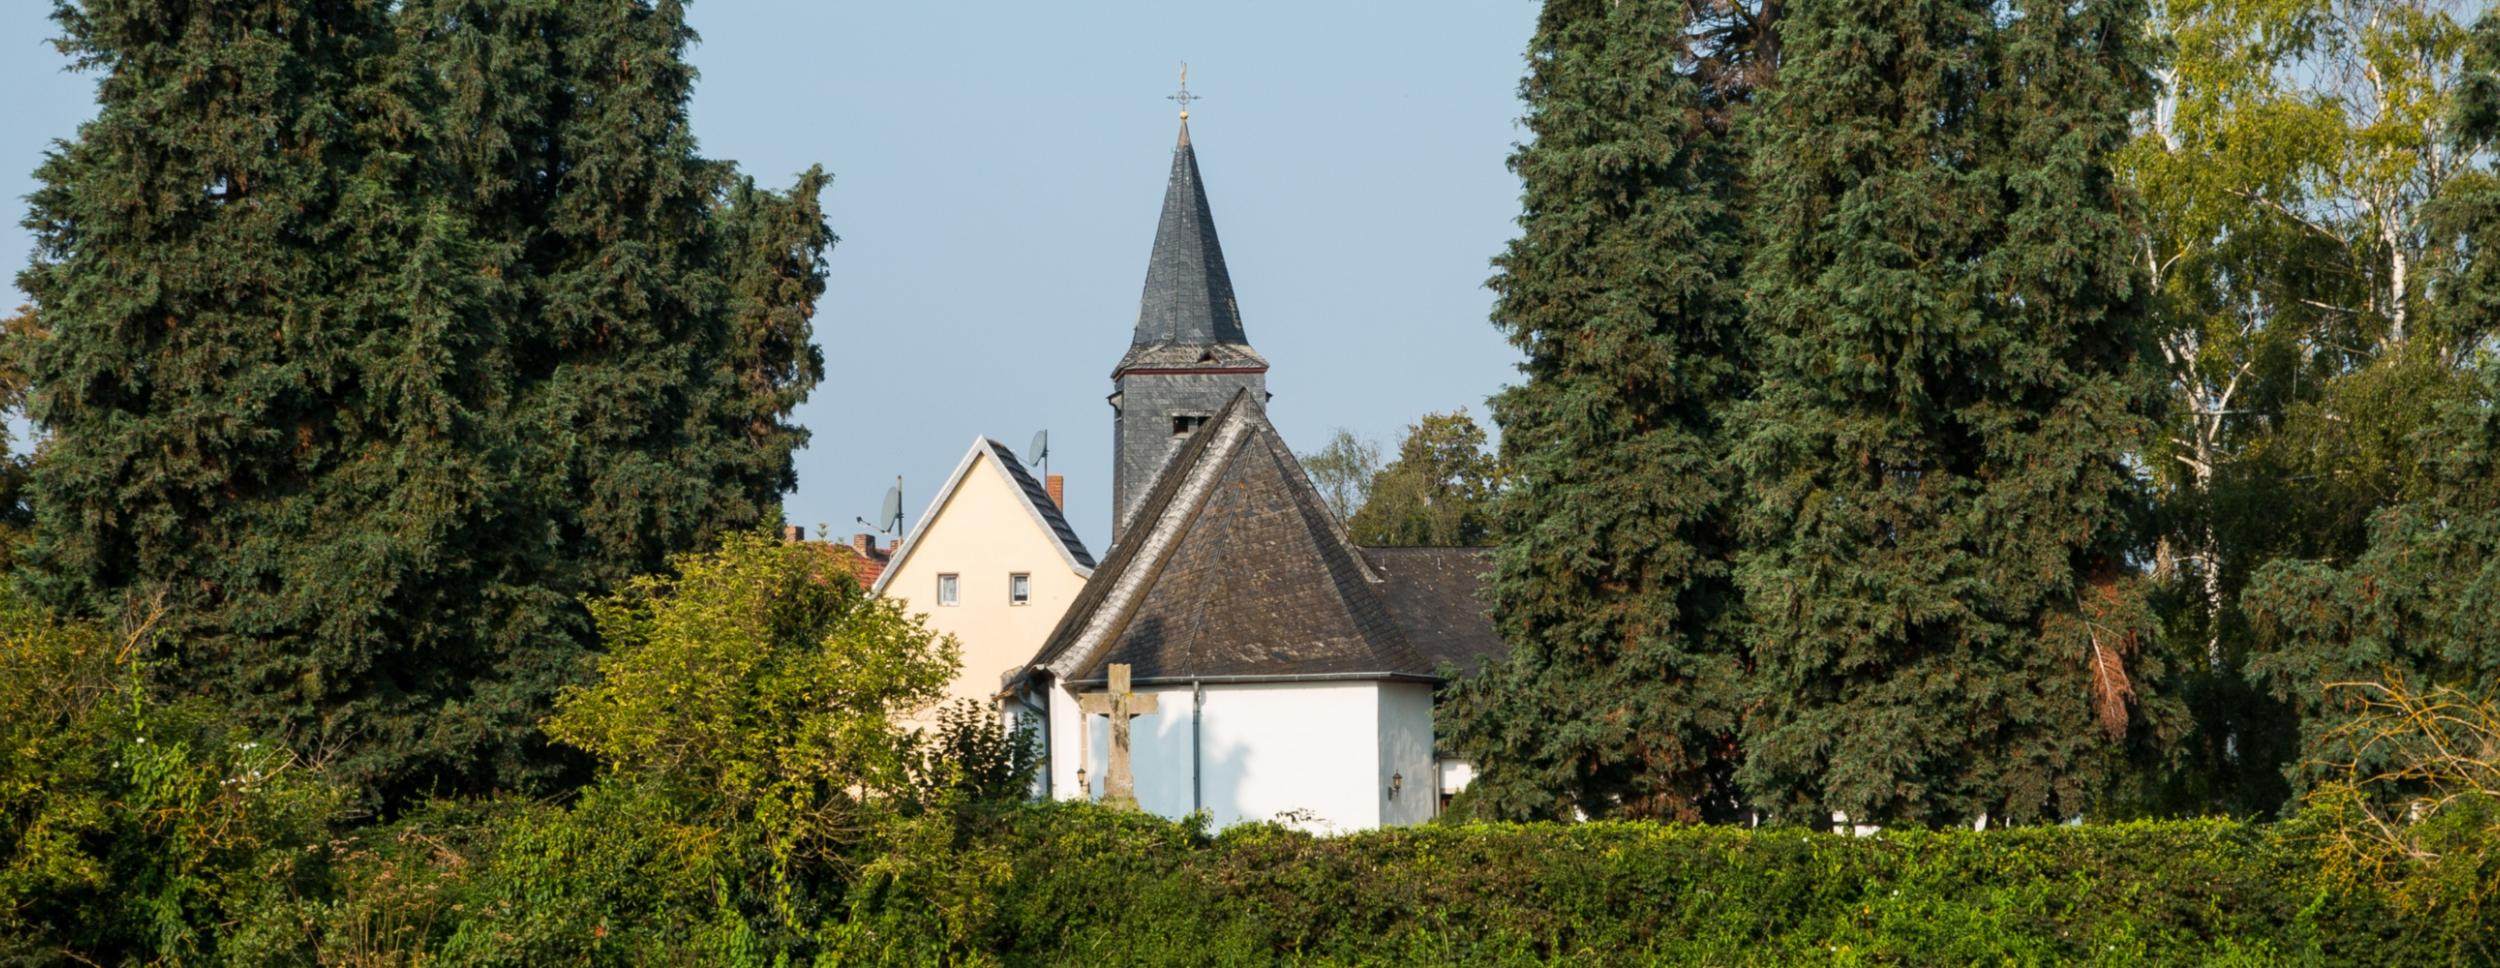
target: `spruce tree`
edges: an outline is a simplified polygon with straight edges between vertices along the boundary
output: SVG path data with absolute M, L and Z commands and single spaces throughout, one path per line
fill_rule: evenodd
M 581 601 L 725 531 L 773 521 L 799 435 L 784 420 L 817 373 L 806 324 L 827 236 L 812 196 L 759 193 L 695 152 L 685 119 L 688 32 L 678 5 L 286 0 L 246 10 L 151 2 L 61 4 L 62 48 L 102 74 L 99 115 L 45 164 L 32 218 L 43 248 L 22 283 L 37 299 L 41 332 L 12 342 L 33 383 L 32 414 L 51 436 L 35 474 L 33 571 L 56 602 L 91 613 L 164 607 L 180 687 L 218 695 L 255 729 L 274 729 L 390 801 L 429 791 L 526 786 L 558 775 L 536 727 L 557 687 L 581 677 L 592 636 Z
M 2136 647 L 2150 622 L 2129 563 L 2140 496 L 2125 456 L 2143 435 L 2150 391 L 2138 349 L 2142 295 L 2119 190 L 2107 164 L 2148 95 L 2139 0 L 1995 4 L 1982 0 L 1821 0 L 1797 5 L 1786 25 L 1781 78 L 1756 115 L 1757 247 L 1747 272 L 1761 345 L 1760 389 L 1744 415 L 1735 461 L 1752 490 L 1738 575 L 1747 596 L 1755 670 L 1741 779 L 1751 802 L 1786 822 L 1818 822 L 1836 810 L 1856 822 L 1932 824 L 1984 818 L 2023 822 L 2078 815 L 2113 781 L 2126 738 L 2169 726 L 2173 711 L 2145 688 L 2159 673 Z
M 1522 233 L 1497 261 L 1495 320 L 1525 354 L 1525 380 L 1492 400 L 1510 487 L 1500 500 L 1490 608 L 1513 653 L 1451 691 L 1442 711 L 1456 746 L 1479 770 L 1463 801 L 1477 815 L 1498 817 L 1641 816 L 1692 818 L 1728 815 L 1742 666 L 1732 622 L 1719 425 L 1726 403 L 1739 391 L 1738 166 L 1725 126 L 1735 93 L 1695 82 L 1696 64 L 1720 64 L 1693 45 L 1704 32 L 1679 1 L 1548 0 L 1541 17 L 1523 87 L 1532 139 L 1511 160 L 1525 187 Z

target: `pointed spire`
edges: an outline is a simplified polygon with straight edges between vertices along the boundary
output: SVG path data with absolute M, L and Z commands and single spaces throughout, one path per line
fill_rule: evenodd
M 1247 343 L 1184 117 L 1174 151 L 1172 167 L 1148 269 L 1132 346 L 1182 345 L 1186 346 L 1243 345 Z

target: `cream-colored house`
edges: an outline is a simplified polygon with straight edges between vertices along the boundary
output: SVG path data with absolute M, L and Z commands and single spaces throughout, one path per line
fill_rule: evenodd
M 1002 691 L 1002 676 L 1030 661 L 1092 573 L 1096 562 L 1062 514 L 1058 489 L 1036 480 L 1004 444 L 978 437 L 877 579 L 873 592 L 902 602 L 907 610 L 924 614 L 932 630 L 956 636 L 962 650 L 962 667 L 947 689 L 946 702 L 967 698 L 987 704 Z

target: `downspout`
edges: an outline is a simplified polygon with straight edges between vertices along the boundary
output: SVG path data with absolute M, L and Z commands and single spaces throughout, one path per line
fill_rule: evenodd
M 1202 683 L 1193 679 L 1192 750 L 1192 813 L 1203 811 L 1202 796 L 1201 744 L 1204 692 Z

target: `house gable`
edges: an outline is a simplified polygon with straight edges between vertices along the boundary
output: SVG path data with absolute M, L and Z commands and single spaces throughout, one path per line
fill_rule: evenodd
M 1043 488 L 1023 472 L 1013 453 L 995 441 L 978 439 L 944 485 L 875 585 L 876 593 L 924 616 L 931 630 L 957 638 L 963 665 L 946 690 L 948 698 L 986 701 L 996 695 L 1003 674 L 1018 667 L 1032 654 L 1092 574 L 1092 561 Z M 940 576 L 952 576 L 953 602 L 939 601 Z M 1023 602 L 1012 599 L 1018 576 L 1022 576 Z

